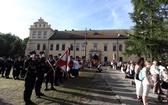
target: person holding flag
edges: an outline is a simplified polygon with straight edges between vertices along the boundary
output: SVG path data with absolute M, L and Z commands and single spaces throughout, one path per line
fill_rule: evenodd
M 50 80 L 51 86 L 51 90 L 56 90 L 53 85 L 54 81 L 55 71 L 54 67 L 55 69 L 55 59 L 54 61 L 53 56 L 51 53 L 49 56 L 49 60 L 46 60 L 46 62 L 47 66 L 45 75 L 46 77 L 46 81 L 45 85 L 46 83 L 45 87 L 46 85 L 45 91 L 48 91 L 48 83 Z
M 65 53 L 61 56 L 60 57 L 57 62 L 57 65 L 62 71 L 63 72 L 68 76 L 69 79 L 69 75 L 68 72 L 70 69 L 70 49 L 69 46 Z M 62 78 L 62 77 L 61 76 L 61 78 Z
M 55 86 L 59 86 L 59 82 L 62 82 L 62 73 L 61 69 L 58 65 L 56 62 L 56 65 L 55 75 L 55 79 L 54 83 L 55 81 Z M 59 61 L 57 60 L 61 59 L 61 54 L 58 54 L 58 58 L 55 60 Z

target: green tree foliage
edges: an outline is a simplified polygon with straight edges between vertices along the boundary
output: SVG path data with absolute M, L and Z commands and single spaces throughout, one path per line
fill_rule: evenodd
M 0 56 L 11 57 L 15 57 L 24 56 L 25 51 L 27 42 L 28 40 L 28 38 L 26 38 L 23 40 L 16 36 L 11 34 L 12 33 L 8 33 L 6 34 L 0 33 Z
M 163 60 L 165 57 L 165 55 L 168 51 L 167 47 L 168 45 L 168 36 L 168 29 L 167 25 L 168 19 L 168 1 L 166 0 L 133 0 L 131 1 L 134 7 L 134 9 L 133 13 L 130 13 L 130 16 L 132 20 L 135 24 L 134 28 L 133 26 L 134 34 L 132 35 L 130 35 L 130 39 L 124 43 L 127 47 L 126 46 L 125 52 L 127 55 L 131 55 L 134 54 L 140 57 L 143 55 L 151 55 L 153 61 L 154 60 Z

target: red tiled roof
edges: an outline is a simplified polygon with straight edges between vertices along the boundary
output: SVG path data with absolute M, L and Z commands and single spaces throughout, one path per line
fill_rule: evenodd
M 82 30 L 66 31 L 55 31 L 55 32 L 50 38 L 50 40 L 61 39 L 84 39 L 86 34 L 87 39 L 115 39 L 119 38 L 122 39 L 126 39 L 129 37 L 126 34 L 126 32 L 132 34 L 133 32 L 133 30 L 129 30 L 127 29 L 125 30 L 89 30 L 85 31 L 87 30 L 84 30 L 80 31 Z

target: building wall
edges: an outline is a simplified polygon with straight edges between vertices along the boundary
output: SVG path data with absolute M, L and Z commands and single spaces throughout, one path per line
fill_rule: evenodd
M 83 56 L 84 58 L 85 54 L 86 53 L 86 58 L 89 59 L 95 55 L 98 55 L 100 60 L 103 61 L 108 60 L 106 61 L 111 61 L 114 59 L 118 61 L 122 58 L 122 61 L 125 62 L 129 60 L 136 61 L 137 57 L 135 55 L 129 56 L 131 57 L 125 56 L 124 56 L 123 52 L 125 48 L 124 43 L 125 39 L 126 41 L 127 39 L 118 38 L 114 39 L 86 39 L 87 44 L 86 48 L 86 52 L 85 51 L 85 46 L 82 47 L 82 44 L 85 45 L 85 39 L 58 39 L 52 40 L 48 39 L 54 34 L 54 32 L 50 25 L 41 18 L 39 20 L 32 25 L 31 26 L 29 29 L 30 29 L 29 40 L 27 44 L 27 46 L 25 55 L 30 54 L 28 53 L 34 50 L 38 53 L 43 50 L 46 54 L 47 57 L 49 54 L 53 54 L 54 56 L 60 54 L 60 53 L 63 54 L 70 45 L 73 45 L 73 50 L 71 50 L 71 55 L 74 57 L 78 56 L 82 58 Z M 116 46 L 116 51 L 113 51 L 113 47 L 114 43 L 117 47 Z M 104 47 L 105 43 L 107 46 L 107 51 L 104 51 Z M 97 44 L 97 48 L 95 51 L 94 47 L 94 44 Z M 41 37 L 38 37 L 38 32 L 41 32 Z M 56 45 L 59 45 L 59 49 L 57 51 L 56 49 Z M 76 50 L 76 46 L 79 45 L 79 51 Z M 65 49 L 63 51 L 62 49 L 62 45 L 64 45 Z M 119 47 L 120 46 L 122 46 L 122 50 L 120 52 Z M 47 32 L 46 36 L 44 38 L 44 32 Z M 43 47 L 45 44 L 45 49 L 43 49 Z M 53 48 L 51 51 L 51 44 Z M 36 32 L 36 34 L 33 33 Z

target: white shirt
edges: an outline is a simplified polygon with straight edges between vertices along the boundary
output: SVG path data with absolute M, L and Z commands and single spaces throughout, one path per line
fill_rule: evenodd
M 152 75 L 157 74 L 159 74 L 159 70 L 158 66 L 153 65 L 150 67 L 150 71 Z
M 164 80 L 163 81 L 168 83 L 168 74 L 165 74 L 165 71 L 163 70 L 167 69 L 163 66 L 161 64 L 158 68 L 160 69 L 160 80 Z
M 78 61 L 74 61 L 72 69 L 79 69 L 80 67 L 79 62 Z

